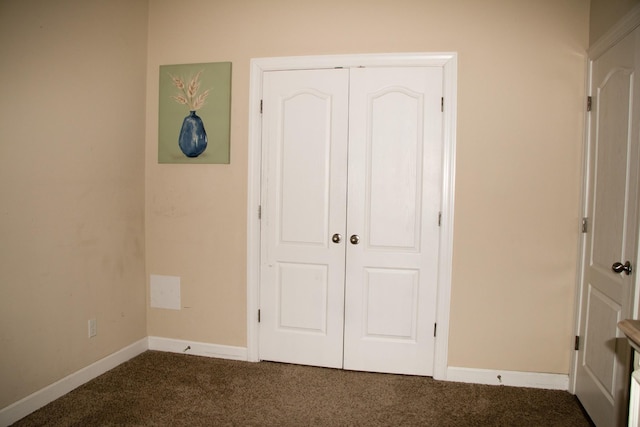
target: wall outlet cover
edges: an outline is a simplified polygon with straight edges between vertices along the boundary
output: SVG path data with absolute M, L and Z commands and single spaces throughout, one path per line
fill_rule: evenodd
M 90 319 L 88 322 L 88 334 L 89 338 L 95 337 L 97 334 L 97 320 L 95 319 Z

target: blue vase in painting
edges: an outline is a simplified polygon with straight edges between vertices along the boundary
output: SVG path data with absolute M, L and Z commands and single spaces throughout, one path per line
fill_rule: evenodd
M 190 111 L 190 114 L 184 118 L 178 141 L 181 151 L 188 157 L 197 157 L 205 151 L 208 142 L 206 133 L 202 119 L 194 111 Z

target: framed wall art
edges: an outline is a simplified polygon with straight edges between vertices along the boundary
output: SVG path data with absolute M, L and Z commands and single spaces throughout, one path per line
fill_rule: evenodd
M 230 163 L 230 115 L 231 93 L 231 62 L 217 62 L 212 63 L 165 65 L 160 66 L 159 89 L 158 159 L 158 163 L 191 163 L 224 164 Z

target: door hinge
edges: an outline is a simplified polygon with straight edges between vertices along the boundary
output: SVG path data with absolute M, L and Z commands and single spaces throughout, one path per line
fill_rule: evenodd
M 589 113 L 592 109 L 592 96 L 588 96 L 587 99 L 587 110 Z
M 261 319 L 261 311 L 259 308 L 258 313 L 258 323 L 260 323 Z
M 438 217 L 438 225 L 440 228 L 442 221 L 442 212 L 439 212 Z
M 264 113 L 263 112 L 263 101 L 261 98 L 260 103 L 260 114 Z
M 441 112 L 445 111 L 444 110 L 444 97 L 441 97 Z
M 436 337 L 437 333 L 437 323 L 434 323 L 434 327 L 433 336 Z
M 574 349 L 574 350 L 579 351 L 579 346 L 580 338 L 579 336 L 575 336 Z
M 581 232 L 583 233 L 587 233 L 588 231 L 588 219 L 589 218 L 585 217 L 583 219 L 582 217 L 581 228 Z
M 258 208 L 258 218 L 260 221 L 261 217 L 261 211 L 262 213 L 261 205 L 259 205 Z

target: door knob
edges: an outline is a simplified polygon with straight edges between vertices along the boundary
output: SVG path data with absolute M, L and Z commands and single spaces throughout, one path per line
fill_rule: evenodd
M 341 234 L 340 234 L 337 233 L 332 236 L 332 241 L 335 243 L 340 243 L 342 238 Z
M 612 270 L 616 273 L 621 273 L 624 271 L 626 275 L 630 275 L 632 272 L 632 267 L 629 261 L 626 261 L 624 265 L 620 262 L 615 262 L 612 266 Z
M 360 239 L 358 235 L 352 235 L 350 238 L 350 242 L 355 245 L 357 245 L 359 243 Z

